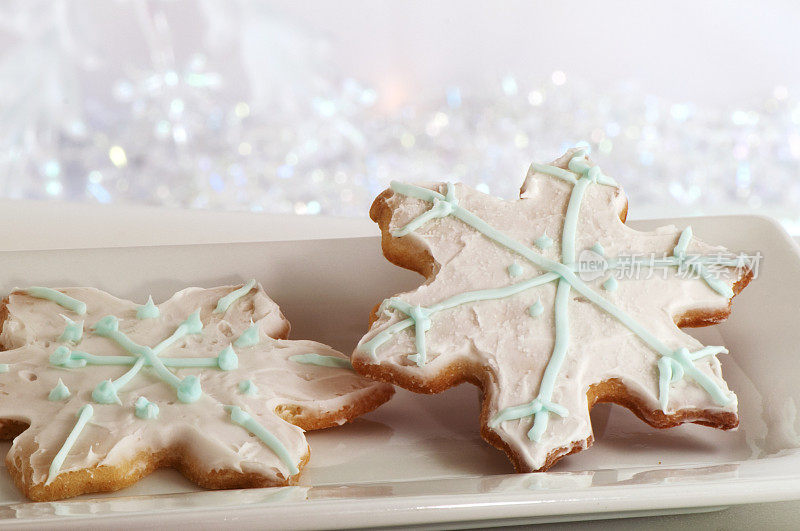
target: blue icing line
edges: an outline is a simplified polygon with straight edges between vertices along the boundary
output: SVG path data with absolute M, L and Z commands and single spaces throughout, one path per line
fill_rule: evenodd
M 617 290 L 618 286 L 618 282 L 613 275 L 606 280 L 602 283 L 602 287 L 607 291 L 613 292 Z
M 446 195 L 442 195 L 437 193 L 427 200 L 433 203 L 433 207 L 405 226 L 399 229 L 391 231 L 391 234 L 396 237 L 402 237 L 414 231 L 432 219 L 446 217 L 453 213 L 458 206 L 458 200 L 455 196 L 455 188 L 451 183 L 447 183 L 447 188 Z M 411 195 L 395 189 L 395 184 L 403 184 L 392 182 L 392 189 L 404 195 Z M 423 196 L 419 198 L 425 199 Z
M 249 380 L 244 380 L 239 382 L 238 387 L 239 392 L 247 395 L 254 396 L 258 394 L 258 389 L 256 385 L 252 381 L 248 379 Z
M 238 357 L 230 344 L 219 353 L 217 360 L 217 364 L 220 369 L 227 371 L 234 370 L 238 368 Z
M 133 355 L 129 356 L 97 356 L 84 352 L 72 351 L 64 345 L 58 346 L 50 356 L 50 363 L 58 367 L 71 368 L 83 367 L 89 363 L 99 365 L 133 365 L 124 375 L 115 380 L 104 380 L 93 390 L 92 398 L 99 403 L 121 403 L 117 393 L 146 365 L 150 365 L 161 379 L 176 388 L 178 399 L 185 403 L 194 402 L 203 395 L 199 379 L 193 374 L 180 379 L 166 368 L 164 361 L 158 357 L 159 353 L 186 335 L 201 333 L 203 326 L 197 310 L 179 325 L 173 334 L 153 348 L 139 345 L 119 331 L 119 319 L 113 316 L 107 316 L 99 320 L 92 329 L 97 335 L 111 339 Z M 287 466 L 292 476 L 299 472 L 282 443 L 247 413 L 236 406 L 226 406 L 233 422 L 245 428 L 272 449 Z M 46 485 L 55 479 L 69 451 L 93 414 L 93 407 L 86 403 L 79 411 L 79 418 L 51 464 Z M 167 358 L 166 363 L 172 365 L 203 367 L 218 367 L 223 370 L 233 370 L 238 368 L 238 357 L 230 344 L 214 358 Z M 341 366 L 349 361 L 329 356 L 307 354 L 295 356 L 297 363 L 309 363 L 327 366 Z M 134 413 L 138 418 L 147 419 L 157 418 L 160 408 L 141 395 L 134 404 Z M 59 378 L 58 383 L 48 396 L 49 400 L 62 400 L 69 397 L 69 391 Z M 240 391 L 254 396 L 258 390 L 253 381 L 245 380 L 238 385 Z M 255 333 L 255 342 L 258 343 L 258 328 L 254 324 L 251 328 Z M 0 370 L 8 370 L 7 364 L 0 364 Z
M 66 322 L 67 323 L 64 330 L 57 340 L 59 343 L 68 343 L 77 344 L 82 339 L 84 322 L 83 320 L 76 322 L 67 317 L 62 315 Z
M 227 295 L 220 298 L 213 313 L 224 313 L 230 306 L 234 302 L 248 293 L 256 284 L 256 279 L 252 279 L 240 288 L 231 292 Z
M 508 297 L 532 288 L 558 279 L 559 275 L 551 272 L 520 282 L 500 288 L 493 288 L 461 293 L 440 302 L 427 309 L 430 315 L 468 303 L 486 300 L 493 300 Z M 390 326 L 359 347 L 374 358 L 376 349 L 384 343 L 394 334 L 414 325 L 414 320 L 406 319 Z M 394 298 L 388 301 L 399 301 Z
M 0 373 L 7 373 L 9 370 L 9 364 L 1 363 L 0 366 Z
M 275 436 L 259 423 L 248 413 L 237 406 L 225 406 L 225 409 L 229 412 L 231 421 L 236 424 L 242 427 L 257 437 L 276 454 L 283 463 L 288 467 L 290 475 L 296 475 L 299 471 L 285 446 Z
M 517 263 L 515 262 L 508 266 L 508 272 L 509 276 L 514 277 L 520 276 L 523 272 L 523 268 Z
M 49 485 L 57 476 L 64 461 L 70 450 L 81 433 L 85 426 L 93 415 L 93 407 L 89 404 L 85 404 L 78 410 L 78 420 L 53 460 L 49 469 L 49 473 L 45 485 Z
M 425 365 L 427 359 L 427 351 L 425 337 L 425 332 L 431 328 L 431 321 L 430 316 L 432 312 L 429 309 L 423 308 L 419 305 L 413 306 L 399 299 L 393 299 L 390 299 L 389 306 L 400 311 L 408 316 L 414 324 L 415 332 L 415 346 L 418 353 L 409 357 L 410 360 L 415 362 L 419 366 Z
M 734 293 L 730 286 L 718 278 L 714 278 L 701 263 L 692 262 L 689 266 L 693 268 L 709 287 L 721 295 L 727 298 L 733 297 Z M 673 256 L 677 259 L 679 272 L 685 265 L 686 253 L 689 243 L 693 236 L 692 226 L 688 226 L 681 234 L 678 242 L 673 251 Z
M 534 244 L 540 249 L 545 250 L 552 246 L 554 242 L 552 238 L 548 236 L 545 232 L 542 236 L 534 240 Z
M 103 404 L 109 404 L 116 403 L 120 405 L 122 404 L 118 396 L 118 391 L 134 378 L 146 361 L 145 357 L 141 356 L 128 371 L 119 378 L 113 381 L 109 380 L 105 380 L 99 383 L 92 392 L 92 397 L 95 402 Z
M 176 328 L 173 334 L 152 348 L 140 345 L 131 340 L 123 333 L 119 331 L 119 320 L 113 316 L 107 316 L 99 320 L 94 327 L 94 331 L 97 335 L 111 339 L 117 343 L 123 348 L 138 358 L 131 369 L 124 375 L 114 382 L 107 380 L 98 385 L 92 395 L 95 400 L 101 403 L 120 403 L 116 392 L 129 382 L 146 363 L 151 366 L 158 377 L 178 390 L 178 398 L 182 401 L 193 401 L 199 398 L 199 382 L 194 382 L 188 377 L 182 380 L 167 369 L 158 354 L 186 335 L 199 334 L 203 328 L 198 309 Z M 56 362 L 64 361 L 62 351 L 57 358 Z M 51 355 L 51 364 L 55 354 Z
M 233 345 L 238 348 L 250 347 L 258 344 L 260 340 L 259 335 L 259 327 L 258 323 L 254 323 L 247 329 L 234 341 Z
M 134 404 L 134 413 L 137 418 L 144 419 L 156 419 L 159 413 L 159 409 L 158 405 L 150 401 L 145 396 L 140 396 Z
M 569 183 L 574 185 L 577 181 L 576 177 L 572 172 L 558 167 L 537 163 L 532 163 L 531 166 L 536 172 L 556 177 Z
M 50 357 L 50 364 L 65 368 L 79 368 L 88 365 L 111 366 L 125 366 L 134 365 L 140 356 L 95 355 L 77 350 L 70 351 L 66 346 L 58 346 Z M 225 370 L 234 370 L 221 367 L 220 363 L 226 367 L 232 367 L 234 362 L 238 365 L 238 357 L 234 360 L 226 353 L 227 347 L 216 357 L 208 357 L 188 358 L 172 357 L 158 358 L 165 367 L 184 368 L 221 368 Z M 145 366 L 151 366 L 150 362 L 146 357 Z
M 149 296 L 147 301 L 145 305 L 139 306 L 136 311 L 136 316 L 138 320 L 151 319 L 156 318 L 160 316 L 160 312 L 159 308 L 155 305 L 153 301 L 152 296 Z
M 716 346 L 709 346 L 691 354 L 684 346 L 675 350 L 672 356 L 665 356 L 660 359 L 658 364 L 659 372 L 659 399 L 662 411 L 667 412 L 669 385 L 686 375 L 700 385 L 712 398 L 717 404 L 726 405 L 733 401 L 733 394 L 727 394 L 707 375 L 695 367 L 693 361 L 706 356 L 729 352 L 724 347 Z
M 544 308 L 540 300 L 537 300 L 534 304 L 530 306 L 528 312 L 531 317 L 538 317 L 542 315 L 544 311 Z
M 420 227 L 429 220 L 451 214 L 480 232 L 490 239 L 522 255 L 536 265 L 548 270 L 542 277 L 553 273 L 558 280 L 555 314 L 556 320 L 556 339 L 553 353 L 540 386 L 539 397 L 529 404 L 506 409 L 515 411 L 529 411 L 536 417 L 528 436 L 533 440 L 538 440 L 546 428 L 549 413 L 561 407 L 549 401 L 554 383 L 567 349 L 568 339 L 568 316 L 566 308 L 570 288 L 574 287 L 592 302 L 618 320 L 658 353 L 671 359 L 681 356 L 680 351 L 672 351 L 626 313 L 600 296 L 579 279 L 573 272 L 575 257 L 575 237 L 578 214 L 585 189 L 592 182 L 613 186 L 617 186 L 614 180 L 604 175 L 597 166 L 591 166 L 584 159 L 585 151 L 580 149 L 569 161 L 569 169 L 581 174 L 580 180 L 561 168 L 533 166 L 536 170 L 564 179 L 574 184 L 570 198 L 562 232 L 562 260 L 567 264 L 551 261 L 527 249 L 470 212 L 458 206 L 453 185 L 448 183 L 446 196 L 432 190 L 396 182 L 391 183 L 392 191 L 434 203 L 436 212 L 427 211 L 400 229 L 391 232 L 395 236 L 403 236 Z M 393 298 L 391 306 L 412 318 L 392 324 L 360 347 L 374 357 L 375 349 L 396 333 L 413 325 L 415 329 L 417 351 L 416 360 L 420 365 L 424 360 L 424 332 L 430 325 L 430 316 L 443 308 L 418 308 L 416 316 L 409 316 L 410 304 L 405 310 Z M 709 394 L 722 406 L 733 401 L 714 382 L 701 376 L 698 381 L 701 386 L 715 390 Z M 496 419 L 509 420 L 505 410 L 497 414 Z M 466 299 L 460 303 L 497 297 Z M 455 300 L 458 296 L 447 300 Z M 422 317 L 422 327 L 419 322 Z
M 291 355 L 288 359 L 297 363 L 314 365 L 326 367 L 330 367 L 352 369 L 352 364 L 348 359 L 332 356 L 321 355 L 314 353 Z
M 71 394 L 68 388 L 63 382 L 61 378 L 59 378 L 56 386 L 52 389 L 48 395 L 48 401 L 60 401 L 64 400 L 70 396 Z
M 32 297 L 49 300 L 59 305 L 80 315 L 84 315 L 87 309 L 86 304 L 59 291 L 47 287 L 33 286 L 22 291 Z

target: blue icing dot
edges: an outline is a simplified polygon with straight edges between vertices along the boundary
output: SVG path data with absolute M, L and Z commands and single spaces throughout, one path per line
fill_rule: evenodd
M 104 380 L 96 386 L 92 393 L 92 397 L 95 402 L 102 404 L 111 404 L 116 403 L 121 405 L 121 401 L 117 395 L 117 391 L 113 383 L 109 380 Z
M 71 343 L 76 344 L 82 339 L 84 321 L 75 322 L 65 316 L 61 316 L 64 317 L 67 323 L 63 332 L 56 341 L 63 343 Z
M 141 419 L 155 419 L 158 417 L 159 411 L 157 404 L 153 403 L 143 396 L 140 396 L 135 403 L 134 408 L 135 416 Z
M 240 348 L 253 346 L 259 343 L 259 327 L 258 322 L 252 325 L 239 336 L 234 343 L 234 347 L 235 346 Z
M 137 308 L 136 315 L 137 319 L 142 320 L 146 319 L 150 319 L 159 317 L 160 313 L 159 308 L 155 305 L 151 296 L 150 295 L 146 304 Z
M 244 394 L 251 395 L 255 395 L 258 393 L 258 389 L 256 385 L 250 380 L 244 380 L 238 383 L 238 387 L 239 391 Z
M 50 392 L 48 396 L 48 401 L 60 401 L 64 400 L 69 397 L 71 393 L 67 387 L 63 382 L 61 378 L 59 378 L 57 384 Z
M 605 251 L 603 246 L 598 242 L 597 242 L 589 249 L 592 251 L 601 256 L 605 256 Z
M 67 347 L 63 346 L 58 346 L 50 356 L 49 360 L 51 364 L 57 366 L 61 366 L 65 364 L 70 360 L 71 356 L 71 351 Z
M 523 272 L 523 268 L 517 263 L 515 262 L 508 266 L 508 274 L 512 277 L 516 277 L 522 274 Z
M 115 316 L 109 315 L 101 319 L 95 324 L 93 328 L 96 334 L 102 336 L 107 335 L 111 332 L 117 331 L 119 327 L 119 320 Z
M 618 282 L 614 276 L 610 276 L 602 285 L 603 288 L 608 291 L 615 291 L 618 287 Z
M 531 317 L 537 317 L 541 315 L 544 311 L 544 310 L 543 306 L 539 300 L 537 300 L 534 304 L 530 306 L 528 311 Z
M 553 239 L 551 238 L 545 233 L 540 237 L 534 240 L 534 244 L 541 249 L 545 249 L 550 248 L 553 244 Z
M 218 358 L 218 365 L 221 370 L 227 371 L 234 370 L 238 368 L 238 357 L 233 349 L 231 345 L 229 345 L 219 353 Z
M 185 327 L 187 334 L 197 334 L 201 332 L 203 327 L 202 321 L 200 319 L 200 309 L 191 314 L 180 326 Z
M 202 394 L 200 383 L 196 376 L 189 375 L 182 380 L 177 389 L 177 395 L 180 402 L 187 403 L 191 403 L 197 401 Z

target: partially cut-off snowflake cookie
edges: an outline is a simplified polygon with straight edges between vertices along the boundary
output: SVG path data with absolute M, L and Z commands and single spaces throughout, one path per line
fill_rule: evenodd
M 394 393 L 391 386 L 365 379 L 353 371 L 346 356 L 316 342 L 286 340 L 290 325 L 255 280 L 241 286 L 185 289 L 157 307 L 151 299 L 142 306 L 91 288 L 52 289 L 37 287 L 15 291 L 4 301 L 0 361 L 5 370 L 0 376 L 0 435 L 14 440 L 5 462 L 18 487 L 32 500 L 56 500 L 89 492 L 112 491 L 132 484 L 158 467 L 174 467 L 201 487 L 230 488 L 285 485 L 294 481 L 310 455 L 303 431 L 340 425 L 382 404 Z
M 517 201 L 503 201 L 459 184 L 411 185 L 396 182 L 373 203 L 370 217 L 381 225 L 384 255 L 392 262 L 425 275 L 429 281 L 416 290 L 384 300 L 372 317 L 372 325 L 351 358 L 358 372 L 419 392 L 436 393 L 466 380 L 482 387 L 482 435 L 488 442 L 506 452 L 518 471 L 545 470 L 565 455 L 587 448 L 593 442 L 589 411 L 596 402 L 614 402 L 626 407 L 652 426 L 666 428 L 688 421 L 729 430 L 738 426 L 737 399 L 724 382 L 716 355 L 728 352 L 721 346 L 704 346 L 678 327 L 712 325 L 728 316 L 732 299 L 753 277 L 753 264 L 694 238 L 691 228 L 664 227 L 652 232 L 637 232 L 624 224 L 628 203 L 619 185 L 588 160 L 584 150 L 572 150 L 549 165 L 532 164 Z

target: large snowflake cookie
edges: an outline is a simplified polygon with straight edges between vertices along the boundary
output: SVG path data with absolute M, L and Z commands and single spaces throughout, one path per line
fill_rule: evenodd
M 254 280 L 243 285 L 210 289 L 187 288 L 156 307 L 151 299 L 141 306 L 92 288 L 53 289 L 37 287 L 11 292 L 3 308 L 0 361 L 0 435 L 15 439 L 5 462 L 18 487 L 32 500 L 54 500 L 89 492 L 116 490 L 129 485 L 159 467 L 171 466 L 202 487 L 223 488 L 283 485 L 294 481 L 310 455 L 303 431 L 342 424 L 388 400 L 394 391 L 389 385 L 368 380 L 353 372 L 347 357 L 318 342 L 285 340 L 290 327 L 278 307 Z
M 664 227 L 652 232 L 638 232 L 624 225 L 627 201 L 619 185 L 588 160 L 584 150 L 572 150 L 549 165 L 533 164 L 521 189 L 520 200 L 506 202 L 458 184 L 414 185 L 395 183 L 375 200 L 370 215 L 382 227 L 384 255 L 393 263 L 422 273 L 429 280 L 417 290 L 386 299 L 373 314 L 371 327 L 351 357 L 358 372 L 419 392 L 434 393 L 468 380 L 482 388 L 482 435 L 488 442 L 506 452 L 518 471 L 543 471 L 565 455 L 587 448 L 593 441 L 589 410 L 597 402 L 618 402 L 655 427 L 671 427 L 687 421 L 729 430 L 738 426 L 737 399 L 724 382 L 716 355 L 727 352 L 723 346 L 704 346 L 678 327 L 714 324 L 729 315 L 731 299 L 752 277 L 753 266 L 693 237 L 691 228 Z

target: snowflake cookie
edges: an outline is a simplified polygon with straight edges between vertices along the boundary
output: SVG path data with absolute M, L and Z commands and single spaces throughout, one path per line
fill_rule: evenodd
M 0 435 L 14 439 L 5 463 L 18 486 L 32 500 L 56 500 L 89 492 L 112 491 L 128 486 L 159 467 L 174 467 L 201 487 L 226 488 L 284 485 L 295 480 L 310 454 L 303 432 L 342 424 L 388 400 L 394 391 L 389 385 L 368 380 L 354 373 L 346 356 L 318 342 L 285 340 L 290 327 L 278 307 L 254 280 L 243 285 L 210 289 L 187 288 L 156 307 L 151 298 L 141 306 L 92 288 L 53 289 L 37 287 L 13 291 L 5 301 L 0 342 L 5 351 L 0 353 Z
M 729 430 L 738 425 L 736 396 L 726 386 L 716 354 L 728 352 L 721 346 L 704 346 L 678 327 L 712 325 L 728 316 L 732 299 L 753 277 L 753 267 L 742 265 L 742 259 L 694 238 L 690 228 L 663 227 L 653 232 L 637 232 L 624 224 L 628 203 L 619 185 L 588 160 L 584 150 L 572 150 L 549 165 L 532 164 L 516 202 L 487 196 L 461 184 L 414 185 L 395 183 L 375 200 L 370 213 L 382 230 L 384 255 L 393 263 L 419 272 L 429 280 L 416 290 L 387 299 L 376 309 L 370 328 L 351 358 L 357 372 L 419 392 L 434 393 L 468 380 L 482 388 L 482 435 L 489 443 L 506 452 L 518 471 L 543 471 L 565 455 L 587 448 L 593 442 L 589 411 L 596 402 L 614 402 L 628 408 L 648 424 L 665 429 L 688 421 Z

